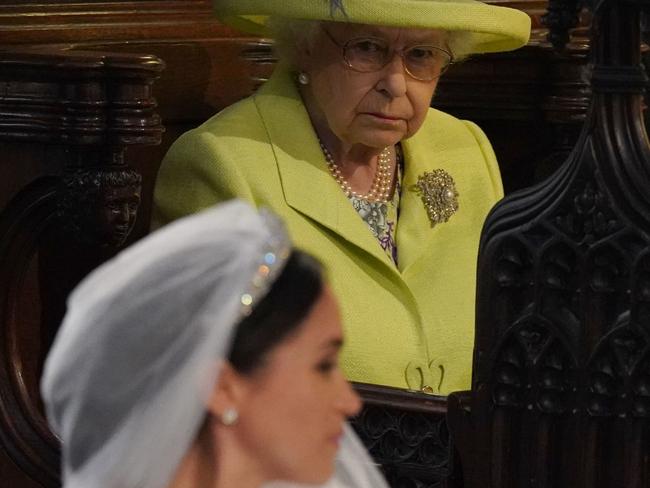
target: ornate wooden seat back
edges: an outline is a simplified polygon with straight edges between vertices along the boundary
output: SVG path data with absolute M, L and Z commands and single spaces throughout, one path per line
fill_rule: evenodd
M 650 148 L 642 117 L 642 95 L 648 81 L 640 61 L 640 13 L 647 3 L 603 0 L 590 4 L 595 16 L 592 32 L 593 97 L 585 126 L 575 149 L 559 171 L 540 185 L 509 196 L 493 210 L 484 228 L 480 252 L 474 375 L 471 392 L 450 396 L 448 419 L 463 467 L 465 487 L 490 488 L 562 488 L 647 487 L 650 481 Z M 569 13 L 576 4 L 567 2 Z

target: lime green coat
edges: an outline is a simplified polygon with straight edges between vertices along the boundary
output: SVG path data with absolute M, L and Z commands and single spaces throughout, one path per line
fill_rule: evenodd
M 349 380 L 414 389 L 430 386 L 433 392 L 442 394 L 470 387 L 473 342 L 476 259 L 480 229 L 488 211 L 503 194 L 495 155 L 486 137 L 477 126 L 432 109 L 418 133 L 402 143 L 405 163 L 399 219 L 396 233 L 400 269 L 393 264 L 330 174 L 304 106 L 288 72 L 278 69 L 272 78 L 253 96 L 227 108 L 196 129 L 184 134 L 174 143 L 162 163 L 155 190 L 154 225 L 159 225 L 236 196 L 259 206 L 269 207 L 283 218 L 296 245 L 316 256 L 326 266 L 332 287 L 340 301 L 346 339 L 341 361 Z M 410 188 L 424 172 L 442 168 L 454 178 L 459 196 L 459 209 L 448 222 L 431 227 L 421 198 Z

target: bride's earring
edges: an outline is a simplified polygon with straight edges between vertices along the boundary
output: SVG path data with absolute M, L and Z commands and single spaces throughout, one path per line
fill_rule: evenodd
M 298 82 L 302 85 L 308 85 L 310 82 L 310 78 L 309 74 L 303 71 L 301 71 L 298 75 Z
M 234 425 L 237 421 L 239 417 L 238 412 L 235 408 L 227 408 L 223 413 L 221 417 L 221 421 L 224 425 L 229 426 Z

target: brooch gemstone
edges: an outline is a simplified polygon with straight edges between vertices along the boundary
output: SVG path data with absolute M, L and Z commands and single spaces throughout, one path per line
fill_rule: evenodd
M 421 198 L 426 210 L 432 229 L 436 224 L 447 222 L 451 217 L 459 208 L 458 197 L 459 195 L 452 177 L 445 171 L 441 169 L 437 169 L 418 176 L 418 181 L 412 188 Z

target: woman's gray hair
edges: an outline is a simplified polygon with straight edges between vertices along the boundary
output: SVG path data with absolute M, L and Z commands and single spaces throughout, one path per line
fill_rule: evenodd
M 468 31 L 448 31 L 447 46 L 452 55 L 453 62 L 457 62 L 466 58 L 471 54 L 471 50 L 474 43 L 471 39 L 473 34 Z
M 309 49 L 313 44 L 321 21 L 315 20 L 290 19 L 276 16 L 271 16 L 267 22 L 267 27 L 274 41 L 274 50 L 276 55 L 280 61 L 287 64 L 292 68 L 297 68 L 299 50 L 300 46 L 307 46 Z
M 302 45 L 311 46 L 321 21 L 313 20 L 290 19 L 273 16 L 271 16 L 267 23 L 268 30 L 270 31 L 275 42 L 274 48 L 279 60 L 289 64 L 290 66 L 295 67 L 298 53 L 297 48 Z M 339 12 L 345 17 L 347 17 L 344 5 L 344 0 L 329 0 L 330 16 L 334 19 L 336 13 Z

